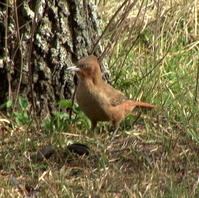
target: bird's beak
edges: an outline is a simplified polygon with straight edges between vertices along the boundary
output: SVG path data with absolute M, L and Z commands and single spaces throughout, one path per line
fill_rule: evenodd
M 78 67 L 74 66 L 70 67 L 68 67 L 67 70 L 74 71 L 76 72 L 81 71 Z

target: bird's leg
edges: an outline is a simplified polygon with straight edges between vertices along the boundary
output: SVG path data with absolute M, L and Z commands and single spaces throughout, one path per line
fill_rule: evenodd
M 93 120 L 91 120 L 91 121 L 91 131 L 94 131 L 95 127 L 96 129 L 97 121 Z
M 95 132 L 97 124 L 97 121 L 93 120 L 91 120 L 91 129 L 90 130 L 91 134 L 90 132 L 91 137 L 95 137 Z
M 114 130 L 111 135 L 111 140 L 113 140 L 116 136 L 118 129 L 119 129 L 120 121 L 112 121 L 113 127 L 114 125 Z

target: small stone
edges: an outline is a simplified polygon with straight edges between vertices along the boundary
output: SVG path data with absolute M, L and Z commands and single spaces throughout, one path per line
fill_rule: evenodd
M 45 157 L 45 159 L 49 159 L 54 152 L 55 152 L 54 147 L 53 149 L 52 145 L 46 145 L 44 146 L 40 149 L 39 150 L 36 155 L 33 155 L 32 158 L 33 160 L 40 161 L 44 159 Z
M 79 155 L 89 155 L 90 151 L 89 147 L 83 144 L 77 143 L 73 144 L 72 144 L 68 146 L 67 145 L 67 150 L 73 153 L 75 153 Z

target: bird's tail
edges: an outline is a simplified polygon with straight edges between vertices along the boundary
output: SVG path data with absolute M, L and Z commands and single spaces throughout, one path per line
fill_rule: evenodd
M 134 106 L 137 107 L 146 108 L 151 109 L 156 108 L 156 106 L 152 104 L 146 103 L 145 102 L 133 101 L 129 100 L 129 103 Z
M 123 103 L 123 104 L 125 108 L 125 114 L 127 115 L 133 111 L 134 109 L 134 108 L 138 107 L 142 108 L 151 109 L 156 108 L 156 106 L 148 103 L 136 101 L 128 100 Z

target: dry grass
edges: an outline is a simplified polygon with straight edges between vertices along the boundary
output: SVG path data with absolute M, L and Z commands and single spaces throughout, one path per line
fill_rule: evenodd
M 134 127 L 129 130 L 122 130 L 112 139 L 111 135 L 107 132 L 90 134 L 89 131 L 84 131 L 84 136 L 79 129 L 74 127 L 68 132 L 63 132 L 46 135 L 32 129 L 28 129 L 16 127 L 10 127 L 7 122 L 1 122 L 1 130 L 3 137 L 1 144 L 1 160 L 0 164 L 1 168 L 0 175 L 1 173 L 1 197 L 25 196 L 32 196 L 37 194 L 41 197 L 196 197 L 199 195 L 198 186 L 198 154 L 199 150 L 197 145 L 191 138 L 187 138 L 186 129 L 181 128 L 181 123 L 172 123 L 166 119 L 159 119 L 153 114 L 154 119 L 145 118 L 144 125 L 141 119 Z M 78 142 L 86 144 L 90 147 L 91 152 L 89 156 L 69 156 L 65 154 L 65 149 L 68 144 Z M 49 159 L 37 162 L 31 159 L 31 156 L 42 146 L 50 143 L 53 145 L 56 151 Z

